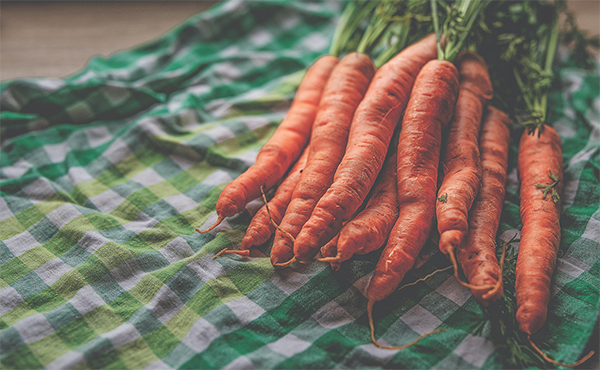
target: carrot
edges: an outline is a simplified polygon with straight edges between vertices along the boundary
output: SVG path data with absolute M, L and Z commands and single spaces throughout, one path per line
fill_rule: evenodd
M 216 223 L 206 230 L 197 232 L 204 233 L 210 231 L 220 224 L 226 217 L 230 217 L 244 210 L 247 203 L 261 195 L 260 189 L 262 185 L 267 190 L 280 181 L 291 165 L 296 161 L 307 144 L 324 86 L 338 60 L 335 56 L 327 55 L 320 58 L 309 68 L 298 89 L 289 111 L 272 136 L 258 153 L 255 163 L 245 172 L 227 185 L 221 193 L 216 205 L 216 210 L 218 217 Z
M 520 186 L 520 216 L 523 224 L 515 274 L 515 288 L 517 304 L 516 319 L 522 332 L 531 335 L 538 331 L 545 323 L 550 295 L 551 280 L 555 266 L 561 235 L 559 222 L 561 210 L 560 194 L 562 190 L 563 168 L 561 145 L 561 140 L 553 128 L 547 125 L 540 136 L 538 132 L 533 135 L 523 134 L 519 144 L 518 167 Z
M 495 242 L 501 214 L 505 192 L 505 185 L 507 177 L 508 155 L 510 140 L 510 118 L 502 111 L 494 107 L 489 106 L 484 120 L 479 141 L 483 171 L 481 188 L 475 200 L 469 213 L 469 231 L 466 243 L 459 246 L 456 252 L 458 260 L 470 284 L 476 286 L 498 286 L 488 291 L 480 289 L 470 289 L 474 297 L 480 304 L 485 306 L 501 297 L 503 293 L 502 284 L 497 284 L 502 278 L 502 274 L 495 252 Z
M 435 35 L 431 35 L 405 49 L 381 67 L 375 75 L 363 100 L 357 108 L 352 124 L 345 155 L 336 172 L 333 183 L 317 204 L 310 217 L 297 236 L 294 246 L 294 255 L 298 261 L 307 261 L 313 258 L 320 248 L 339 232 L 343 222 L 348 221 L 365 199 L 383 165 L 393 132 L 407 103 L 412 86 L 421 67 L 436 56 L 436 42 Z
M 399 138 L 397 157 L 397 176 L 399 215 L 388 238 L 388 241 L 377 264 L 372 278 L 367 289 L 368 304 L 367 309 L 373 342 L 379 346 L 375 339 L 372 314 L 374 302 L 384 299 L 396 289 L 405 275 L 412 267 L 431 230 L 435 213 L 435 206 L 438 170 L 442 138 L 442 131 L 452 117 L 458 92 L 458 72 L 455 66 L 448 61 L 432 60 L 423 67 L 417 76 L 403 120 Z
M 397 182 L 396 169 L 396 148 L 392 149 L 376 181 L 365 209 L 343 226 L 338 235 L 332 240 L 336 240 L 335 251 L 331 253 L 333 248 L 328 243 L 320 250 L 323 257 L 318 261 L 330 263 L 336 271 L 341 263 L 349 259 L 355 254 L 365 254 L 373 251 L 383 246 L 398 216 Z M 326 257 L 324 251 L 325 246 L 329 246 L 325 250 Z
M 438 193 L 436 208 L 437 225 L 440 236 L 439 246 L 442 253 L 447 253 L 463 244 L 466 238 L 468 230 L 468 212 L 480 188 L 482 171 L 478 141 L 482 115 L 486 103 L 492 96 L 492 89 L 486 65 L 482 58 L 472 53 L 462 53 L 457 60 L 460 77 L 460 88 L 453 118 L 448 130 L 445 149 L 442 158 L 442 167 L 444 174 Z
M 452 116 L 458 91 L 458 72 L 452 63 L 446 61 L 432 60 L 423 67 L 417 78 L 402 122 L 397 155 L 397 176 L 399 216 L 389 236 L 388 241 L 376 266 L 374 274 L 367 291 L 368 300 L 372 302 L 383 300 L 396 289 L 403 277 L 413 265 L 430 232 L 435 213 L 438 167 L 441 148 L 442 130 L 449 122 Z
M 268 202 L 269 206 L 269 210 L 273 221 L 277 224 L 279 224 L 291 199 L 292 193 L 303 171 L 308 154 L 308 146 L 289 173 L 283 181 L 278 187 L 272 199 Z M 267 241 L 276 230 L 272 223 L 265 203 L 253 217 L 247 229 L 240 248 L 242 250 L 246 250 L 252 247 L 261 245 Z
M 316 203 L 325 192 L 332 182 L 335 171 L 343 157 L 353 116 L 356 108 L 362 99 L 375 72 L 374 66 L 370 58 L 365 54 L 359 53 L 350 53 L 335 66 L 325 87 L 312 130 L 307 161 L 299 181 L 294 190 L 288 207 L 276 233 L 271 253 L 271 261 L 274 266 L 283 267 L 278 265 L 292 260 L 293 254 L 293 239 L 288 236 L 295 237 L 309 217 Z
M 455 268 L 455 275 L 458 282 L 472 290 L 491 290 L 491 286 L 477 286 L 462 282 L 458 275 L 458 265 L 453 252 L 465 243 L 468 232 L 468 213 L 479 191 L 481 184 L 482 170 L 478 140 L 483 112 L 486 104 L 492 97 L 492 88 L 486 64 L 479 55 L 469 52 L 463 52 L 458 57 L 456 62 L 459 72 L 460 86 L 453 119 L 449 127 L 444 152 L 442 159 L 443 179 L 439 189 L 436 207 L 437 226 L 440 237 L 439 247 L 442 252 L 448 254 Z
M 566 367 L 575 367 L 587 361 L 596 352 L 592 351 L 576 362 L 567 364 L 552 359 L 537 347 L 531 338 L 545 323 L 550 296 L 551 279 L 555 268 L 561 234 L 560 227 L 561 199 L 563 172 L 561 141 L 553 127 L 546 125 L 541 134 L 539 127 L 530 135 L 524 133 L 521 138 L 519 149 L 518 167 L 520 186 L 520 216 L 523 224 L 515 273 L 515 289 L 517 304 L 516 318 L 520 330 L 525 333 L 530 344 L 545 360 L 556 365 Z

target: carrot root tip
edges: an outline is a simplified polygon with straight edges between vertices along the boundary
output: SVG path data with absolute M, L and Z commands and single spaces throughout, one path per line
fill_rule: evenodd
M 454 268 L 454 274 L 455 278 L 459 284 L 473 290 L 491 290 L 495 288 L 498 284 L 492 285 L 473 285 L 462 281 L 458 273 L 459 270 L 458 265 L 454 251 L 454 247 L 449 246 L 445 249 L 451 261 Z
M 320 262 L 332 263 L 339 262 L 339 258 L 337 257 L 322 257 L 324 258 L 319 258 L 315 259 L 315 261 Z
M 417 280 L 411 283 L 406 284 L 397 289 L 400 290 L 406 287 L 415 285 L 422 281 L 424 281 L 428 279 L 430 277 L 440 272 L 446 271 L 453 268 L 453 266 L 448 266 L 448 267 L 440 269 L 438 269 L 429 274 L 424 277 Z
M 530 344 L 537 353 L 544 358 L 547 362 L 560 366 L 565 367 L 569 367 L 569 368 L 578 366 L 582 364 L 592 357 L 594 355 L 595 351 L 591 351 L 585 356 L 579 360 L 573 363 L 568 364 L 562 363 L 552 359 L 549 357 L 542 351 L 537 347 L 531 338 L 531 335 L 528 335 L 527 338 Z
M 207 233 L 211 231 L 217 227 L 225 218 L 226 217 L 219 216 L 216 222 L 206 230 L 198 230 L 200 229 L 196 228 L 196 231 L 201 234 Z
M 430 335 L 438 333 L 447 330 L 443 328 L 439 328 L 433 331 L 424 334 L 420 336 L 414 341 L 408 344 L 401 346 L 385 346 L 378 343 L 375 337 L 375 332 L 373 318 L 373 308 L 375 301 L 370 299 L 368 300 L 367 307 L 367 311 L 372 341 L 375 346 L 383 349 L 396 350 L 400 350 L 408 348 L 415 345 L 422 339 Z
M 273 266 L 277 268 L 285 268 L 289 266 L 293 263 L 296 262 L 296 258 L 294 257 L 292 257 L 289 261 L 280 263 L 274 263 Z
M 224 248 L 212 257 L 214 259 L 224 254 L 235 254 L 246 257 L 250 255 L 250 250 L 231 250 L 227 248 Z

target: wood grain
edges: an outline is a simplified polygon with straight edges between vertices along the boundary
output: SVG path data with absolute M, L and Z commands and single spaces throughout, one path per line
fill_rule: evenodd
M 2 1 L 0 16 L 0 79 L 5 80 L 23 77 L 63 77 L 82 69 L 90 57 L 97 55 L 106 56 L 119 50 L 130 48 L 154 39 L 186 19 L 216 3 L 216 1 L 88 1 L 67 1 L 63 2 L 45 1 L 24 1 L 18 2 Z

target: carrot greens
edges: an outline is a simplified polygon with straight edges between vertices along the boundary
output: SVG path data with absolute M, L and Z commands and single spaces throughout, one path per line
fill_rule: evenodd
M 442 0 L 431 0 L 431 12 L 435 31 L 438 43 L 438 59 L 453 62 L 458 55 L 464 48 L 473 25 L 489 2 L 478 0 L 459 0 L 451 2 L 447 2 Z

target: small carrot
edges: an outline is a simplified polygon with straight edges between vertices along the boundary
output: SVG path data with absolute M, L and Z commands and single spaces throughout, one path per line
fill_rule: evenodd
M 482 169 L 478 142 L 483 112 L 487 103 L 492 97 L 492 86 L 485 61 L 477 54 L 470 52 L 462 52 L 458 57 L 456 62 L 459 71 L 460 87 L 453 118 L 449 126 L 444 152 L 442 156 L 443 179 L 439 189 L 436 207 L 437 226 L 440 237 L 439 248 L 442 252 L 448 254 L 455 268 L 455 275 L 458 282 L 472 290 L 489 290 L 493 288 L 488 285 L 478 286 L 462 282 L 458 275 L 458 265 L 454 254 L 456 249 L 460 247 L 465 243 L 468 233 L 468 214 L 481 186 Z
M 507 177 L 508 155 L 510 140 L 510 128 L 511 120 L 504 112 L 494 107 L 489 106 L 484 120 L 479 141 L 483 171 L 481 189 L 469 212 L 469 231 L 466 243 L 459 246 L 456 252 L 458 260 L 470 284 L 476 286 L 495 286 L 498 281 L 502 279 L 502 274 L 495 252 L 495 242 L 501 214 L 505 192 L 505 185 Z M 485 306 L 501 297 L 503 293 L 502 285 L 498 283 L 497 288 L 487 291 L 480 289 L 470 289 L 474 297 L 480 304 Z
M 264 186 L 265 192 L 279 182 L 288 170 L 291 164 L 297 160 L 308 141 L 313 123 L 325 84 L 338 60 L 335 56 L 327 55 L 320 58 L 309 68 L 298 89 L 289 111 L 272 136 L 258 153 L 255 163 L 245 172 L 227 185 L 220 194 L 216 207 L 218 218 L 215 224 L 203 231 L 196 230 L 201 233 L 205 233 L 215 228 L 226 218 L 243 211 L 248 202 L 260 196 L 260 188 Z
M 280 230 L 276 231 L 271 254 L 271 261 L 274 266 L 278 267 L 292 259 L 294 239 L 287 236 L 295 237 L 309 217 L 315 205 L 328 188 L 332 182 L 335 171 L 344 155 L 352 118 L 357 107 L 364 95 L 375 72 L 375 68 L 371 60 L 366 54 L 358 53 L 349 53 L 334 68 L 326 85 L 313 126 L 310 141 L 307 162 L 293 193 L 289 204 L 279 226 Z
M 297 236 L 294 246 L 294 255 L 298 261 L 310 261 L 322 246 L 338 233 L 343 223 L 349 220 L 362 203 L 371 189 L 382 167 L 394 131 L 407 103 L 415 78 L 424 64 L 436 57 L 436 42 L 435 35 L 430 35 L 403 50 L 379 69 L 375 75 L 363 100 L 357 108 L 352 124 L 345 155 L 337 170 L 332 184 L 317 204 L 310 217 Z
M 396 169 L 396 145 L 391 150 L 374 186 L 369 199 L 364 210 L 345 224 L 339 233 L 333 240 L 336 240 L 335 253 L 330 256 L 332 247 L 327 244 L 320 250 L 323 257 L 318 261 L 331 263 L 333 269 L 337 269 L 341 263 L 349 259 L 355 254 L 364 254 L 369 253 L 383 246 L 398 216 L 397 182 Z M 324 249 L 327 245 L 325 252 L 328 256 L 324 256 Z
M 452 63 L 446 61 L 434 60 L 426 64 L 418 74 L 402 123 L 399 140 L 397 156 L 397 176 L 399 216 L 389 236 L 388 241 L 377 264 L 367 291 L 368 300 L 373 302 L 383 300 L 396 289 L 406 273 L 411 269 L 430 232 L 435 214 L 438 167 L 441 149 L 442 129 L 450 122 L 458 93 L 458 71 Z
M 271 216 L 273 221 L 277 224 L 279 224 L 291 199 L 292 193 L 303 171 L 308 154 L 308 147 L 307 147 L 290 172 L 278 187 L 273 197 L 268 203 Z M 261 245 L 269 239 L 276 229 L 272 223 L 267 210 L 266 203 L 253 217 L 247 229 L 240 248 L 242 250 L 246 250 L 252 247 Z
M 536 333 L 545 323 L 550 295 L 551 280 L 555 266 L 561 236 L 560 225 L 561 203 L 560 196 L 562 191 L 563 167 L 561 141 L 555 130 L 547 124 L 541 135 L 536 131 L 533 135 L 523 134 L 519 143 L 518 168 L 520 187 L 520 213 L 522 224 L 521 236 L 515 274 L 515 288 L 517 304 L 516 318 L 521 331 L 529 335 Z

